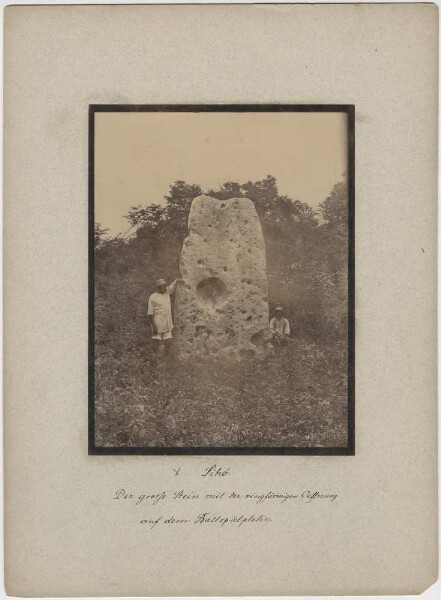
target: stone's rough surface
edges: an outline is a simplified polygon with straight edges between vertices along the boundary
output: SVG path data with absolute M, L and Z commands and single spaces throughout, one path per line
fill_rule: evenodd
M 189 232 L 184 242 L 180 262 L 180 270 L 184 283 L 177 287 L 175 309 L 175 333 L 177 349 L 181 356 L 216 354 L 252 356 L 263 348 L 268 330 L 268 307 L 265 247 L 260 222 L 252 201 L 246 198 L 235 198 L 223 201 L 207 196 L 199 196 L 193 200 L 189 217 Z

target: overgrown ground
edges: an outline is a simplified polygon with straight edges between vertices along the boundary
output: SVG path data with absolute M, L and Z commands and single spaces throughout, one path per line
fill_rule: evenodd
M 95 371 L 96 445 L 102 447 L 245 447 L 335 447 L 347 445 L 347 348 L 338 342 L 328 345 L 319 345 L 297 338 L 292 338 L 288 348 L 281 352 L 242 361 L 221 362 L 204 359 L 194 362 L 182 362 L 172 356 L 156 365 L 148 340 L 145 346 L 119 356 L 109 353 L 98 352 Z

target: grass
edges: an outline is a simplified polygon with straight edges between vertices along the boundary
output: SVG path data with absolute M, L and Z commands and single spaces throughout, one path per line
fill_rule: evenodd
M 208 358 L 184 362 L 172 356 L 157 363 L 154 359 L 150 345 L 116 353 L 96 347 L 95 378 L 95 401 L 96 447 L 343 447 L 347 445 L 347 349 L 342 343 L 318 344 L 294 337 L 283 351 L 240 361 L 218 361 Z

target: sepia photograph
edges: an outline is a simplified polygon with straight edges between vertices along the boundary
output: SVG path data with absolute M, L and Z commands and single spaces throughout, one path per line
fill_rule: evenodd
M 90 105 L 89 118 L 89 454 L 354 454 L 354 109 L 353 105 Z

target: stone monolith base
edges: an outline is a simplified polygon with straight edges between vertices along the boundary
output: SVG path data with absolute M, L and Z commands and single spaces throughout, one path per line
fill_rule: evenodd
M 268 300 L 265 247 L 260 222 L 253 204 L 248 198 L 235 198 L 223 201 L 207 196 L 199 196 L 193 200 L 189 217 L 189 232 L 184 242 L 180 262 L 180 270 L 184 283 L 177 287 L 175 307 L 175 335 L 177 350 L 181 357 L 212 354 L 251 357 L 263 347 L 268 331 Z

